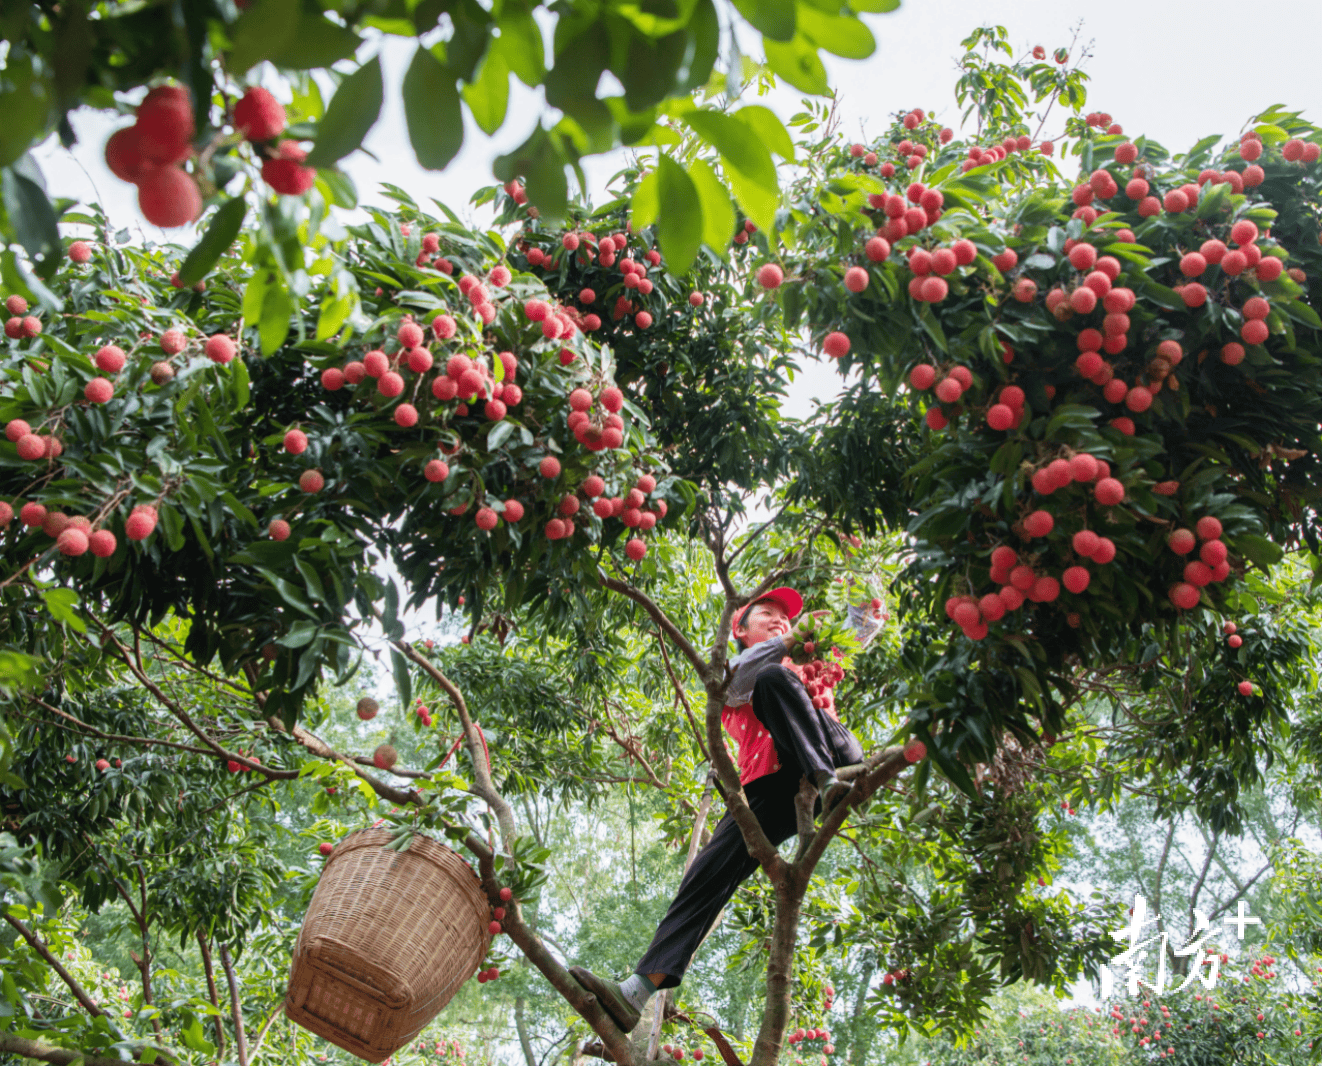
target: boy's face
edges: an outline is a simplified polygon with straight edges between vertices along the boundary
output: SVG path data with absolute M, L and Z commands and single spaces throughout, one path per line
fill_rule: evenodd
M 789 631 L 791 626 L 788 614 L 779 604 L 771 600 L 766 600 L 753 605 L 746 613 L 742 625 L 736 626 L 734 633 L 746 649 L 766 640 L 783 635 Z

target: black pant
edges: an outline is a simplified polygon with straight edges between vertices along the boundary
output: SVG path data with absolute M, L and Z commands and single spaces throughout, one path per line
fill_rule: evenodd
M 795 798 L 803 775 L 862 761 L 862 745 L 848 729 L 812 705 L 800 679 L 791 671 L 777 664 L 764 668 L 756 678 L 752 708 L 774 741 L 781 769 L 749 783 L 744 790 L 752 811 L 772 844 L 778 845 L 797 832 Z M 741 832 L 729 812 L 720 821 L 707 845 L 696 855 L 650 945 L 634 971 L 640 974 L 665 973 L 661 988 L 677 987 L 698 947 L 740 884 L 759 867 L 749 854 Z

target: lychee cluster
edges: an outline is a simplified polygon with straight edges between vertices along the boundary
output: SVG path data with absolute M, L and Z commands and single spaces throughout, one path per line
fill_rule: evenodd
M 119 130 L 108 139 L 105 149 L 106 166 L 118 177 L 138 186 L 140 211 L 147 220 L 164 228 L 180 227 L 197 219 L 202 211 L 202 197 L 195 180 L 180 167 L 193 153 L 192 142 L 196 129 L 190 94 L 186 88 L 176 85 L 162 85 L 150 90 L 137 109 L 135 124 Z

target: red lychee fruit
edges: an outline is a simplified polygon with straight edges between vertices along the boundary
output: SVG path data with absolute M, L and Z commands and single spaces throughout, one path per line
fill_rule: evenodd
M 1183 581 L 1175 585 L 1170 589 L 1169 598 L 1176 607 L 1182 610 L 1188 610 L 1197 606 L 1201 595 L 1196 587 Z
M 185 332 L 178 328 L 172 328 L 163 332 L 159 339 L 159 346 L 164 353 L 171 356 L 176 355 L 183 351 L 186 346 L 187 340 Z
M 757 271 L 757 281 L 765 289 L 776 289 L 783 283 L 784 277 L 783 272 L 780 267 L 774 264 L 765 264 Z
M 248 89 L 235 106 L 233 115 L 235 129 L 251 141 L 269 141 L 280 135 L 286 127 L 286 116 L 284 106 L 267 90 L 259 86 Z
M 268 533 L 272 540 L 283 541 L 288 539 L 291 534 L 291 527 L 289 523 L 282 519 L 273 519 L 268 526 Z
M 283 445 L 288 454 L 298 455 L 306 451 L 308 444 L 308 439 L 305 433 L 298 429 L 291 429 L 284 434 Z
M 154 531 L 157 520 L 154 512 L 143 510 L 135 510 L 126 521 L 125 534 L 129 540 L 140 541 L 146 539 Z
M 841 358 L 850 351 L 850 341 L 846 334 L 836 331 L 826 335 L 823 344 L 823 351 L 832 358 Z
M 194 180 L 177 166 L 148 166 L 139 179 L 139 207 L 144 217 L 150 222 L 163 228 L 176 228 L 195 221 L 201 213 L 203 205 L 201 194 Z
M 626 542 L 625 549 L 627 555 L 631 560 L 638 561 L 644 558 L 647 553 L 647 546 L 645 542 L 637 538 L 632 538 Z
M 404 390 L 404 382 L 401 375 L 393 371 L 387 371 L 378 379 L 378 392 L 388 398 L 394 398 L 402 394 Z
M 1099 503 L 1106 506 L 1113 506 L 1119 504 L 1124 498 L 1125 492 L 1123 484 L 1118 480 L 1110 477 L 1099 480 L 1094 489 L 1094 496 Z
M 105 148 L 105 160 L 110 171 L 124 181 L 135 183 L 140 179 L 146 168 L 152 165 L 143 155 L 139 143 L 139 131 L 135 125 L 118 130 L 107 140 Z
M 373 751 L 373 764 L 380 770 L 388 771 L 395 765 L 398 759 L 398 754 L 395 748 L 388 744 L 381 744 Z
M 325 477 L 318 469 L 309 469 L 302 472 L 298 480 L 299 487 L 303 492 L 311 494 L 319 493 L 325 487 Z
M 80 241 L 74 241 L 70 246 L 68 250 L 68 256 L 71 261 L 76 264 L 84 264 L 91 260 L 92 253 L 91 246 L 88 242 Z
M 917 763 L 926 757 L 927 751 L 925 744 L 921 741 L 915 739 L 908 742 L 903 749 L 904 759 L 911 764 Z
M 854 266 L 849 268 L 844 274 L 844 284 L 847 290 L 855 294 L 864 292 L 869 284 L 869 274 L 863 267 Z
M 108 558 L 113 555 L 117 547 L 117 540 L 113 533 L 108 530 L 98 530 L 91 533 L 88 538 L 89 542 L 89 547 L 93 555 L 102 558 Z
M 1238 683 L 1237 688 L 1240 695 L 1247 696 L 1252 695 L 1253 691 L 1253 687 L 1252 683 L 1246 680 Z M 1260 1016 L 1258 1020 L 1262 1020 Z
M 1193 551 L 1196 542 L 1193 532 L 1184 528 L 1180 528 L 1173 531 L 1167 538 L 1168 547 L 1177 555 L 1186 555 Z
M 114 389 L 113 385 L 108 379 L 101 377 L 95 377 L 89 381 L 84 390 L 85 399 L 90 403 L 99 404 L 108 402 L 113 397 Z
M 261 172 L 262 178 L 277 194 L 292 195 L 303 195 L 316 184 L 316 169 L 301 165 L 308 153 L 292 141 L 285 140 L 279 144 L 277 157 L 263 160 Z
M 444 481 L 449 475 L 449 468 L 447 464 L 441 460 L 433 459 L 427 463 L 424 469 L 424 475 L 429 482 L 437 482 Z
M 227 364 L 235 357 L 237 350 L 234 340 L 225 334 L 215 334 L 208 338 L 204 350 L 206 356 L 211 360 L 219 364 Z

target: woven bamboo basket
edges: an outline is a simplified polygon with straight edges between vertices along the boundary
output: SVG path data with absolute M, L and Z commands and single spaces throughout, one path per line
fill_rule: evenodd
M 491 909 L 473 870 L 450 849 L 427 837 L 415 836 L 405 852 L 384 849 L 392 833 L 375 827 L 350 834 L 338 844 L 322 872 L 295 946 L 284 1010 L 293 1021 L 367 1062 L 379 1063 L 413 1039 L 443 1009 L 464 981 L 473 976 L 489 948 Z

